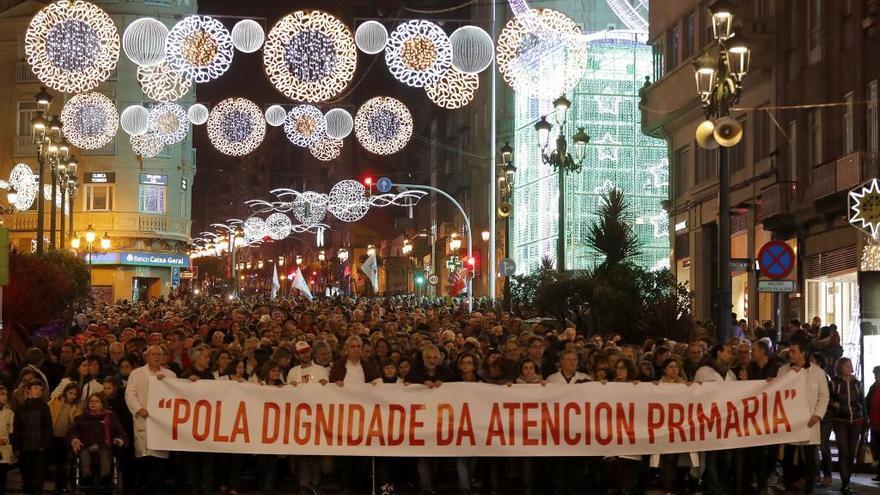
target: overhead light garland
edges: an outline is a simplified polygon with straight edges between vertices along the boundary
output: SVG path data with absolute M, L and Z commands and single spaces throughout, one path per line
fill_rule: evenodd
M 113 140 L 118 129 L 119 119 L 115 105 L 108 97 L 100 93 L 93 92 L 76 95 L 65 103 L 60 116 L 63 126 L 63 133 L 70 143 L 79 148 L 88 150 L 101 148 Z
M 284 124 L 287 114 L 286 110 L 280 105 L 272 105 L 266 110 L 265 114 L 266 122 L 270 125 L 274 127 L 278 127 Z
M 328 199 L 328 210 L 339 220 L 349 223 L 356 222 L 363 218 L 369 210 L 370 206 L 370 201 L 365 197 L 366 190 L 363 184 L 357 181 L 351 180 L 343 180 L 332 186 Z
M 412 20 L 397 26 L 391 34 L 385 49 L 385 59 L 391 74 L 401 82 L 413 87 L 423 87 L 434 82 L 441 77 L 452 62 L 452 47 L 446 34 L 439 26 L 431 22 L 422 20 Z
M 138 67 L 137 72 L 137 79 L 144 94 L 151 99 L 162 102 L 170 102 L 177 101 L 188 93 L 192 86 L 192 82 L 171 68 L 167 62 L 162 62 L 155 65 Z
M 456 29 L 449 38 L 453 54 L 451 64 L 458 70 L 466 74 L 478 74 L 490 66 L 494 56 L 494 44 L 490 35 L 484 30 L 476 26 L 467 25 Z
M 194 125 L 202 125 L 206 123 L 208 119 L 209 115 L 209 110 L 205 105 L 198 103 L 191 105 L 187 112 L 190 123 Z
M 357 27 L 355 34 L 355 41 L 358 48 L 366 54 L 372 55 L 377 54 L 385 49 L 388 39 L 388 34 L 387 30 L 383 24 L 377 21 L 372 20 L 368 20 Z
M 162 144 L 170 146 L 184 140 L 189 128 L 189 119 L 186 111 L 179 104 L 167 102 L 156 104 L 150 109 L 149 126 L 149 130 Z
M 140 105 L 131 105 L 123 110 L 120 116 L 120 124 L 124 132 L 130 135 L 140 135 L 146 133 L 149 128 L 149 111 L 144 107 Z
M 474 98 L 479 85 L 479 76 L 476 74 L 470 74 L 464 73 L 451 66 L 442 77 L 435 82 L 425 87 L 426 94 L 435 104 L 443 108 L 450 109 L 456 109 L 461 108 L 469 104 Z
M 317 224 L 323 221 L 327 212 L 329 200 L 327 195 L 311 191 L 306 191 L 296 196 L 291 205 L 291 210 L 296 219 L 302 224 L 307 225 Z
M 327 135 L 332 138 L 343 139 L 350 135 L 353 129 L 354 124 L 352 116 L 347 110 L 340 108 L 335 108 L 330 110 L 325 114 L 325 118 L 327 127 Z
M 149 66 L 161 63 L 165 60 L 165 49 L 169 30 L 163 23 L 153 18 L 146 17 L 135 19 L 125 30 L 122 37 L 122 43 L 123 51 L 130 60 L 139 66 Z
M 161 140 L 153 133 L 147 133 L 130 137 L 130 143 L 132 147 L 132 151 L 137 155 L 146 158 L 154 158 L 163 152 L 164 146 Z
M 310 153 L 316 158 L 321 161 L 330 161 L 334 160 L 340 156 L 343 145 L 343 140 L 334 138 L 324 135 L 323 137 L 309 147 Z
M 262 46 L 265 38 L 265 34 L 262 26 L 257 22 L 251 19 L 245 19 L 236 23 L 233 28 L 231 33 L 233 45 L 240 51 L 244 53 L 253 53 L 259 50 Z
M 326 122 L 323 113 L 316 107 L 309 105 L 301 105 L 292 109 L 287 116 L 284 125 L 284 130 L 290 142 L 297 146 L 304 147 L 310 147 L 319 141 L 322 137 L 326 135 Z
M 246 240 L 249 243 L 254 241 L 261 240 L 268 235 L 266 223 L 262 218 L 254 216 L 245 220 L 242 226 L 242 230 Z
M 411 114 L 407 107 L 399 100 L 389 97 L 376 97 L 367 101 L 358 111 L 355 118 L 355 129 L 356 137 L 363 147 L 374 154 L 389 155 L 397 152 L 404 148 L 411 138 L 413 127 L 413 122 Z
M 166 54 L 168 62 L 172 69 L 179 73 L 185 78 L 196 83 L 206 83 L 223 75 L 230 67 L 234 52 L 232 39 L 230 33 L 220 21 L 208 16 L 193 15 L 186 17 L 177 23 L 169 32 L 166 48 Z
M 292 100 L 311 102 L 320 102 L 338 95 L 352 79 L 356 68 L 356 46 L 351 32 L 343 22 L 328 13 L 316 10 L 305 10 L 292 13 L 279 20 L 270 31 L 263 50 L 264 68 L 269 78 L 278 90 Z
M 8 183 L 16 190 L 17 194 L 13 206 L 20 211 L 25 211 L 31 208 L 37 197 L 39 180 L 37 176 L 27 164 L 19 163 L 13 167 Z
M 269 237 L 274 240 L 282 240 L 286 238 L 291 234 L 292 228 L 292 223 L 289 217 L 285 214 L 276 212 L 269 215 L 265 220 L 266 230 Z
M 116 68 L 120 47 L 120 38 L 114 22 L 106 12 L 92 3 L 82 0 L 60 0 L 46 6 L 32 18 L 25 36 L 25 54 L 35 76 L 47 86 L 58 91 L 68 93 L 78 93 L 91 90 L 109 77 Z
M 210 113 L 208 121 L 208 136 L 213 146 L 222 153 L 232 156 L 244 156 L 255 150 L 263 141 L 266 131 L 266 125 L 263 114 L 259 107 L 251 101 L 243 98 L 230 98 L 220 102 Z

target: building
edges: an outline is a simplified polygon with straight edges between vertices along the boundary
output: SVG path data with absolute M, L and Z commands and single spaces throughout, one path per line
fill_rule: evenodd
M 750 74 L 744 80 L 744 94 L 732 115 L 744 128 L 744 139 L 731 150 L 731 249 L 733 262 L 733 313 L 750 320 L 820 318 L 823 325 L 835 323 L 840 331 L 845 354 L 859 363 L 863 349 L 875 348 L 873 331 L 862 333 L 859 278 L 866 236 L 847 223 L 847 192 L 878 174 L 878 123 L 877 106 L 880 69 L 870 56 L 880 45 L 880 6 L 877 1 L 736 1 L 738 23 L 753 45 Z M 688 283 L 695 296 L 696 318 L 710 319 L 718 302 L 717 293 L 717 152 L 700 149 L 693 140 L 696 127 L 704 118 L 694 89 L 692 59 L 709 48 L 712 40 L 707 1 L 687 0 L 650 2 L 663 8 L 651 9 L 649 38 L 654 50 L 654 82 L 644 93 L 642 117 L 644 133 L 666 139 L 671 167 L 670 208 L 670 234 L 675 237 L 670 262 L 680 281 Z M 798 265 L 790 278 L 796 282 L 796 291 L 778 296 L 759 292 L 760 268 L 754 262 L 757 251 L 771 238 L 788 242 L 798 254 Z M 865 352 L 865 370 L 878 363 Z
M 169 292 L 174 284 L 172 272 L 190 264 L 186 251 L 190 240 L 191 212 L 191 192 L 196 169 L 196 157 L 190 132 L 182 143 L 169 147 L 156 158 L 142 159 L 132 151 L 128 136 L 120 129 L 111 144 L 96 150 L 73 150 L 80 160 L 78 178 L 79 188 L 73 207 L 73 232 L 80 238 L 90 225 L 99 238 L 105 234 L 111 239 L 112 246 L 108 253 L 95 253 L 91 260 L 93 292 L 97 299 L 106 301 L 153 298 Z M 47 3 L 32 0 L 0 2 L 0 64 L 6 68 L 0 72 L 0 177 L 7 178 L 14 164 L 25 163 L 36 173 L 38 167 L 30 122 L 36 113 L 35 95 L 41 86 L 25 60 L 24 37 L 31 18 Z M 129 23 L 142 16 L 156 17 L 171 28 L 182 16 L 196 12 L 196 0 L 130 0 L 125 2 L 111 1 L 95 2 L 109 13 L 121 34 Z M 117 69 L 109 79 L 94 90 L 112 98 L 119 111 L 130 105 L 146 103 L 136 77 L 136 67 L 121 51 Z M 31 251 L 37 232 L 36 200 L 30 210 L 2 216 L 5 226 L 10 228 L 12 247 L 21 251 Z M 50 114 L 58 115 L 69 95 L 54 93 Z M 186 108 L 195 101 L 194 89 L 177 103 Z M 49 207 L 47 201 L 45 226 L 49 237 Z M 69 226 L 69 216 L 65 215 L 61 225 Z

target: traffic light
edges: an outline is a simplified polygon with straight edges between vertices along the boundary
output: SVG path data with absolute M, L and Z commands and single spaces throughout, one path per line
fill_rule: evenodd
M 423 271 L 417 271 L 414 275 L 414 279 L 415 283 L 417 286 L 421 286 L 425 284 L 426 279 L 425 275 Z
M 366 177 L 364 180 L 364 184 L 368 187 L 369 187 L 372 185 L 373 181 L 372 177 Z

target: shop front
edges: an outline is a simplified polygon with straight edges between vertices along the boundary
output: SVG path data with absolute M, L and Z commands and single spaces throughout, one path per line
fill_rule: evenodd
M 92 292 L 96 300 L 111 303 L 121 299 L 136 301 L 144 301 L 154 299 L 162 295 L 167 296 L 179 281 L 179 270 L 190 266 L 189 255 L 174 253 L 144 252 L 113 251 L 93 255 L 90 263 L 92 276 Z M 89 262 L 87 254 L 85 262 Z

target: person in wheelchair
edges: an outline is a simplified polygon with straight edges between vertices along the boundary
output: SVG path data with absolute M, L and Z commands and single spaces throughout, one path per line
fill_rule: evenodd
M 113 446 L 122 447 L 126 442 L 126 434 L 117 416 L 106 407 L 105 399 L 102 393 L 94 393 L 88 397 L 87 410 L 75 419 L 68 433 L 68 437 L 74 452 L 78 456 L 80 464 L 80 485 L 88 486 L 97 484 L 104 485 L 111 485 L 111 478 Z M 93 476 L 92 463 L 96 458 L 98 462 L 99 470 L 97 481 Z

